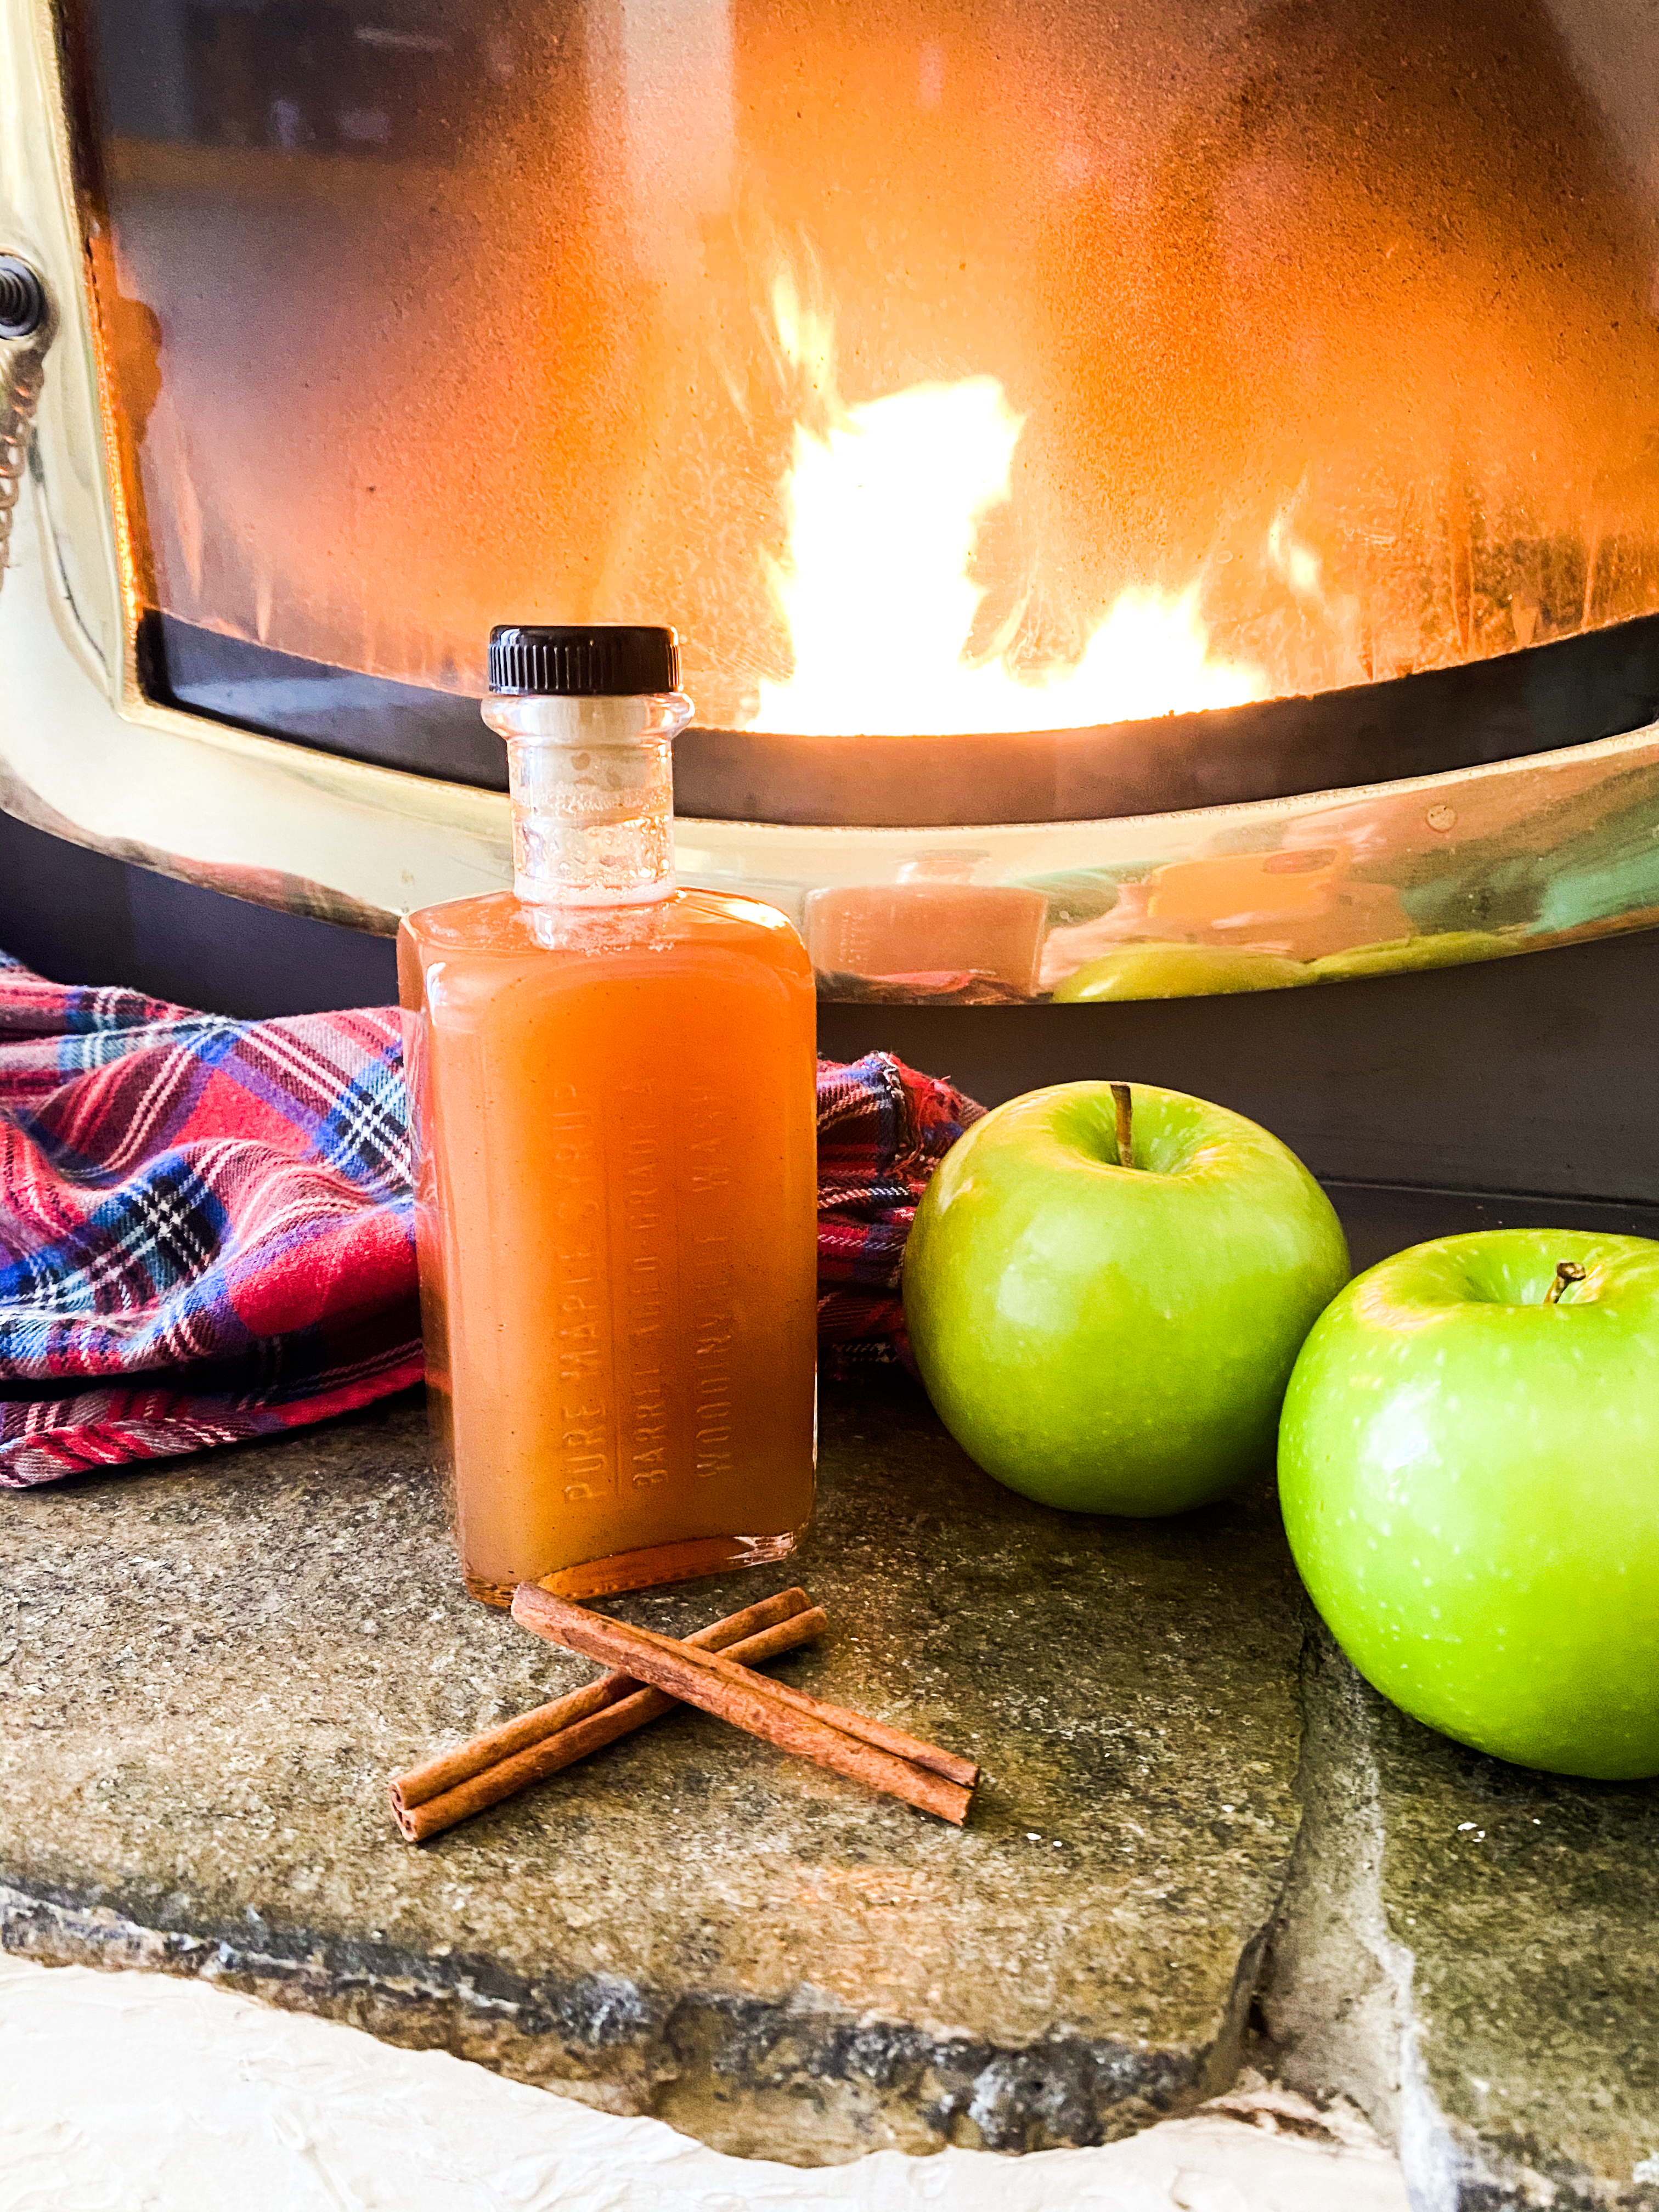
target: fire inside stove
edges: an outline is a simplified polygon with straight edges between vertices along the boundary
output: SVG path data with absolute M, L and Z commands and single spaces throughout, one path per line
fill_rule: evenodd
M 85 166 L 103 338 L 115 375 L 141 599 L 182 624 L 310 660 L 463 695 L 480 689 L 480 641 L 495 620 L 674 620 L 702 725 L 811 737 L 1065 731 L 1332 690 L 1510 653 L 1659 609 L 1659 19 L 1638 0 L 1400 0 L 1029 9 L 1013 0 L 488 0 L 164 6 L 172 42 L 149 74 L 124 66 L 125 9 L 90 0 L 70 21 L 95 125 Z
M 989 537 L 1011 502 L 1012 465 L 1024 426 L 996 378 L 978 375 L 951 384 L 927 383 L 849 406 L 837 389 L 832 319 L 801 311 L 786 278 L 773 290 L 779 345 L 811 391 L 811 413 L 797 422 L 783 501 L 787 537 L 781 560 L 762 556 L 787 633 L 791 672 L 782 681 L 763 678 L 750 728 L 804 734 L 1002 732 L 1103 723 L 1243 702 L 1268 691 L 1262 670 L 1210 659 L 1198 580 L 1179 593 L 1131 585 L 1118 593 L 1071 666 L 1023 666 L 1018 658 L 1024 599 L 981 642 L 979 622 L 990 590 L 975 576 L 981 527 Z M 1292 545 L 1288 556 L 1304 564 L 1307 589 L 1318 590 L 1317 556 Z

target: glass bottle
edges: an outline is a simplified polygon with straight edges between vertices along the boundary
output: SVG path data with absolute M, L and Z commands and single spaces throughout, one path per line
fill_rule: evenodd
M 399 930 L 399 969 L 416 1160 L 416 1217 L 430 1411 L 450 1478 L 461 1571 L 473 1595 L 506 1604 L 520 1580 L 580 1598 L 780 1559 L 793 1551 L 811 1516 L 815 1468 L 816 1274 L 815 992 L 805 949 L 784 915 L 761 902 L 675 887 L 670 743 L 690 717 L 672 629 L 512 627 L 492 634 L 486 720 L 508 743 L 514 888 L 411 914 Z

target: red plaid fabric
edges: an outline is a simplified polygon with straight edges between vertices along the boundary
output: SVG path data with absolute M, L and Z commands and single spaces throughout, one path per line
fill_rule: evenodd
M 201 1014 L 119 988 L 81 988 L 47 982 L 0 955 L 0 1486 L 28 1486 L 91 1468 L 184 1453 L 292 1427 L 354 1408 L 419 1380 L 422 1374 L 399 1024 L 396 1009 L 372 1009 L 252 1023 Z M 852 1356 L 891 1356 L 903 1322 L 896 1292 L 908 1224 L 933 1164 L 979 1109 L 945 1085 L 877 1054 L 849 1066 L 820 1066 L 821 1322 L 825 1342 Z
M 252 1024 L 206 1016 L 123 990 L 62 988 L 5 961 L 0 981 L 0 1483 L 23 1487 L 92 1468 L 179 1453 L 284 1429 L 361 1406 L 421 1378 L 398 1015 L 384 1008 Z
M 873 1053 L 852 1064 L 818 1063 L 817 1124 L 819 1340 L 836 1367 L 909 1358 L 899 1285 L 904 1250 L 916 1206 L 940 1158 L 985 1109 L 946 1081 L 915 1072 L 889 1054 Z

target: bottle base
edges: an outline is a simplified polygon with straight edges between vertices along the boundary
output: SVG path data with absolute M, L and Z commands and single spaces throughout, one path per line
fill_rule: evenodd
M 538 1586 L 554 1595 L 578 1601 L 669 1583 L 684 1582 L 780 1561 L 792 1556 L 806 1530 L 804 1527 L 774 1535 L 697 1538 L 618 1553 L 538 1578 Z M 510 1607 L 515 1585 L 496 1583 L 471 1574 L 463 1566 L 463 1580 L 471 1596 L 498 1607 Z

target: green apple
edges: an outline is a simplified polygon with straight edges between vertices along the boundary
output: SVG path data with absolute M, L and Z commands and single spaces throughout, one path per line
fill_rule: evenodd
M 1332 1206 L 1305 1168 L 1281 1142 L 1236 1112 L 1173 1091 L 1124 1085 L 1132 1109 L 1131 1166 L 1120 1164 L 1113 1085 L 1081 1081 L 1035 1091 L 999 1108 L 967 1132 L 942 1161 L 919 1206 L 903 1264 L 904 1310 L 914 1354 L 935 1408 L 955 1438 L 996 1480 L 1037 1501 L 1066 1509 L 1136 1516 L 1170 1514 L 1212 1501 L 1272 1464 L 1275 1425 L 1285 1386 L 1308 1328 L 1349 1275 L 1346 1241 Z
M 1103 1000 L 1139 1000 L 1281 988 L 1310 981 L 1310 971 L 1304 963 L 1284 957 L 1241 947 L 1152 942 L 1126 945 L 1086 962 L 1059 985 L 1052 995 L 1058 1002 L 1085 1002 Z
M 1356 947 L 1345 951 L 1322 956 L 1308 964 L 1311 981 L 1322 981 L 1435 968 L 1498 957 L 1525 949 L 1524 941 L 1488 932 L 1452 931 Z
M 1584 1777 L 1623 1780 L 1659 1773 L 1659 1243 L 1541 1229 L 1449 1237 L 1394 1256 L 1359 1277 L 1327 1310 L 1304 1344 L 1285 1400 L 1279 1450 L 1281 1496 L 1292 1551 L 1315 1604 L 1355 1666 L 1376 1688 L 1431 1727 L 1504 1759 Z

